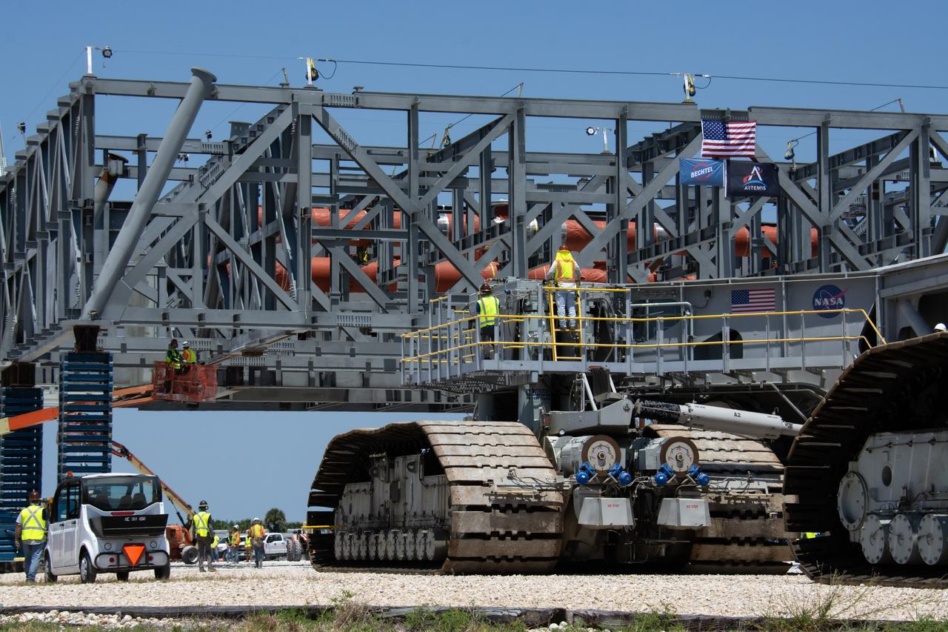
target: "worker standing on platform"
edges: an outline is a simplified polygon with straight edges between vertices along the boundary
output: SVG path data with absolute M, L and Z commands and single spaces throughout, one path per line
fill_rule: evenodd
M 488 283 L 484 282 L 480 289 L 480 296 L 476 304 L 476 310 L 478 315 L 480 336 L 480 340 L 483 350 L 483 357 L 486 359 L 492 358 L 494 349 L 493 344 L 483 344 L 486 343 L 492 343 L 495 339 L 495 327 L 499 311 L 500 302 L 498 298 L 491 295 L 491 289 Z
M 557 290 L 555 294 L 556 305 L 560 328 L 564 329 L 567 327 L 566 316 L 569 315 L 569 329 L 576 329 L 576 289 L 579 285 L 580 275 L 580 269 L 572 254 L 569 250 L 564 239 L 557 252 L 555 258 L 546 275 L 546 280 L 554 280 Z
M 178 349 L 178 343 L 177 339 L 172 339 L 169 343 L 168 347 L 166 351 L 166 356 L 165 360 L 169 367 L 177 372 L 182 368 L 183 362 L 182 356 Z
M 205 572 L 205 562 L 207 565 L 207 570 L 212 572 L 216 571 L 213 565 L 210 555 L 210 548 L 212 540 L 212 515 L 207 511 L 208 505 L 207 501 L 201 500 L 198 506 L 199 511 L 192 517 L 192 536 L 197 545 L 198 551 L 198 564 L 200 572 Z
M 183 341 L 183 348 L 181 355 L 182 363 L 185 369 L 190 369 L 190 366 L 197 363 L 197 354 L 191 347 L 189 341 Z
M 182 357 L 178 349 L 178 343 L 177 339 L 172 339 L 169 343 L 166 353 L 165 362 L 167 366 L 166 375 L 167 378 L 164 383 L 164 392 L 170 394 L 173 390 L 173 385 L 172 383 L 174 375 L 179 375 L 182 371 Z
M 14 538 L 15 546 L 23 550 L 26 581 L 30 583 L 35 582 L 35 578 L 46 542 L 47 530 L 46 508 L 40 503 L 40 495 L 38 491 L 34 490 L 29 493 L 29 506 L 23 509 L 17 517 Z
M 265 556 L 264 543 L 264 539 L 266 535 L 266 531 L 259 518 L 254 518 L 251 526 L 248 532 L 248 537 L 253 543 L 253 547 L 254 563 L 257 568 L 262 568 L 263 561 Z

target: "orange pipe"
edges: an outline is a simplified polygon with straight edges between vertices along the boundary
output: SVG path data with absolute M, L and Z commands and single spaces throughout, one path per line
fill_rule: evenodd
M 461 279 L 461 274 L 454 265 L 449 262 L 442 262 L 435 265 L 435 288 L 437 292 L 446 292 Z M 314 283 L 324 292 L 329 291 L 330 283 L 331 262 L 329 257 L 313 257 L 311 261 L 311 277 Z M 277 263 L 275 278 L 276 282 L 285 290 L 289 290 L 289 278 L 284 267 Z M 481 272 L 481 276 L 486 280 L 490 280 L 497 274 L 499 267 L 498 262 L 490 262 Z M 360 267 L 373 282 L 377 281 L 378 267 L 378 262 L 371 262 Z M 354 279 L 350 278 L 349 292 L 363 292 L 364 288 Z M 394 258 L 393 265 L 397 266 L 400 262 L 400 258 Z M 395 290 L 392 285 L 389 290 Z

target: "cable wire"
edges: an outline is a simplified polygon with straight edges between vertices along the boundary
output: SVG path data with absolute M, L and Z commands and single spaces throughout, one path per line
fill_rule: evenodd
M 646 76 L 661 77 L 677 75 L 681 73 L 668 72 L 620 70 L 551 68 L 427 63 L 348 59 L 334 59 L 340 64 L 366 65 L 392 67 L 517 72 L 617 76 Z M 725 79 L 735 81 L 763 82 L 839 86 L 913 89 L 932 90 L 948 90 L 948 85 L 909 84 L 810 79 L 707 74 L 707 78 Z M 153 55 L 175 55 L 217 57 L 248 59 L 286 59 L 286 56 L 233 54 L 225 53 L 203 53 L 180 51 L 165 52 L 151 51 L 124 50 L 120 52 Z M 119 52 L 116 48 L 112 51 Z

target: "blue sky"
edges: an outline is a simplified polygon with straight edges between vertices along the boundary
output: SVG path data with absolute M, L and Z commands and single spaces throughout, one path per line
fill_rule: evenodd
M 318 83 L 326 91 L 348 92 L 358 84 L 371 91 L 501 96 L 522 83 L 524 97 L 681 102 L 683 95 L 677 72 L 704 73 L 713 77 L 695 98 L 701 107 L 745 109 L 751 105 L 765 106 L 898 111 L 898 98 L 909 112 L 944 113 L 948 84 L 941 67 L 936 26 L 948 18 L 948 5 L 936 0 L 833 2 L 806 0 L 779 3 L 709 2 L 562 1 L 394 2 L 180 2 L 45 2 L 3 0 L 0 27 L 3 88 L 0 92 L 0 120 L 8 163 L 25 143 L 16 126 L 25 121 L 28 136 L 86 69 L 85 46 L 109 46 L 115 53 L 109 60 L 94 56 L 93 72 L 101 77 L 188 81 L 192 65 L 209 69 L 225 84 L 277 85 L 285 68 L 293 85 L 303 85 L 302 55 L 339 60 L 333 76 Z M 241 414 L 185 413 L 136 413 L 116 412 L 115 435 L 193 503 L 205 497 L 218 517 L 253 517 L 277 505 L 292 519 L 304 519 L 306 495 L 326 443 L 333 434 L 357 426 L 378 426 L 395 417 L 319 413 Z M 170 103 L 129 110 L 103 104 L 117 133 L 163 133 L 175 104 Z M 585 124 L 552 119 L 530 134 L 530 141 L 598 151 L 601 139 L 585 136 Z M 211 128 L 217 139 L 227 135 L 229 120 L 254 120 L 258 113 L 247 106 L 215 104 L 202 110 L 191 137 Z M 781 157 L 788 140 L 809 130 L 765 130 L 757 139 L 772 156 Z M 52 489 L 56 428 L 47 428 L 46 487 Z M 345 123 L 361 139 L 378 133 L 379 120 Z M 801 143 L 797 159 L 805 159 L 806 147 Z M 325 75 L 333 65 L 319 65 Z

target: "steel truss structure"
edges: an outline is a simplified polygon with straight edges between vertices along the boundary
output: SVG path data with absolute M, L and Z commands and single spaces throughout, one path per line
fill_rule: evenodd
M 700 110 L 694 103 L 619 102 L 370 93 L 330 93 L 311 88 L 222 85 L 208 72 L 195 68 L 190 82 L 103 79 L 89 74 L 72 84 L 0 182 L 0 239 L 3 245 L 0 357 L 57 371 L 63 351 L 72 348 L 71 324 L 100 323 L 99 346 L 115 354 L 116 381 L 135 381 L 135 372 L 162 358 L 169 336 L 190 339 L 206 359 L 232 368 L 232 382 L 267 386 L 243 397 L 287 403 L 451 408 L 439 393 L 402 391 L 396 369 L 402 334 L 425 323 L 429 302 L 449 293 L 474 292 L 486 277 L 536 277 L 565 233 L 579 230 L 578 262 L 612 284 L 684 277 L 704 279 L 868 269 L 944 251 L 948 224 L 942 220 L 948 176 L 939 159 L 948 155 L 948 116 L 918 114 L 753 107 L 745 111 Z M 729 200 L 722 189 L 681 185 L 679 158 L 699 155 L 702 119 L 757 120 L 759 132 L 814 137 L 813 161 L 778 161 L 780 197 Z M 109 119 L 97 115 L 103 100 L 121 98 L 125 114 L 156 100 L 181 101 L 163 138 L 112 132 Z M 543 151 L 544 122 L 555 119 L 614 133 L 616 152 Z M 254 123 L 235 123 L 224 142 L 187 137 L 200 109 L 215 101 L 254 106 L 266 113 Z M 446 130 L 440 147 L 425 148 L 422 131 L 449 119 L 465 120 L 472 131 L 453 141 Z M 365 116 L 384 123 L 383 141 L 374 141 Z M 776 162 L 757 144 L 758 161 Z M 855 129 L 861 140 L 839 148 Z M 124 187 L 133 199 L 116 199 Z

